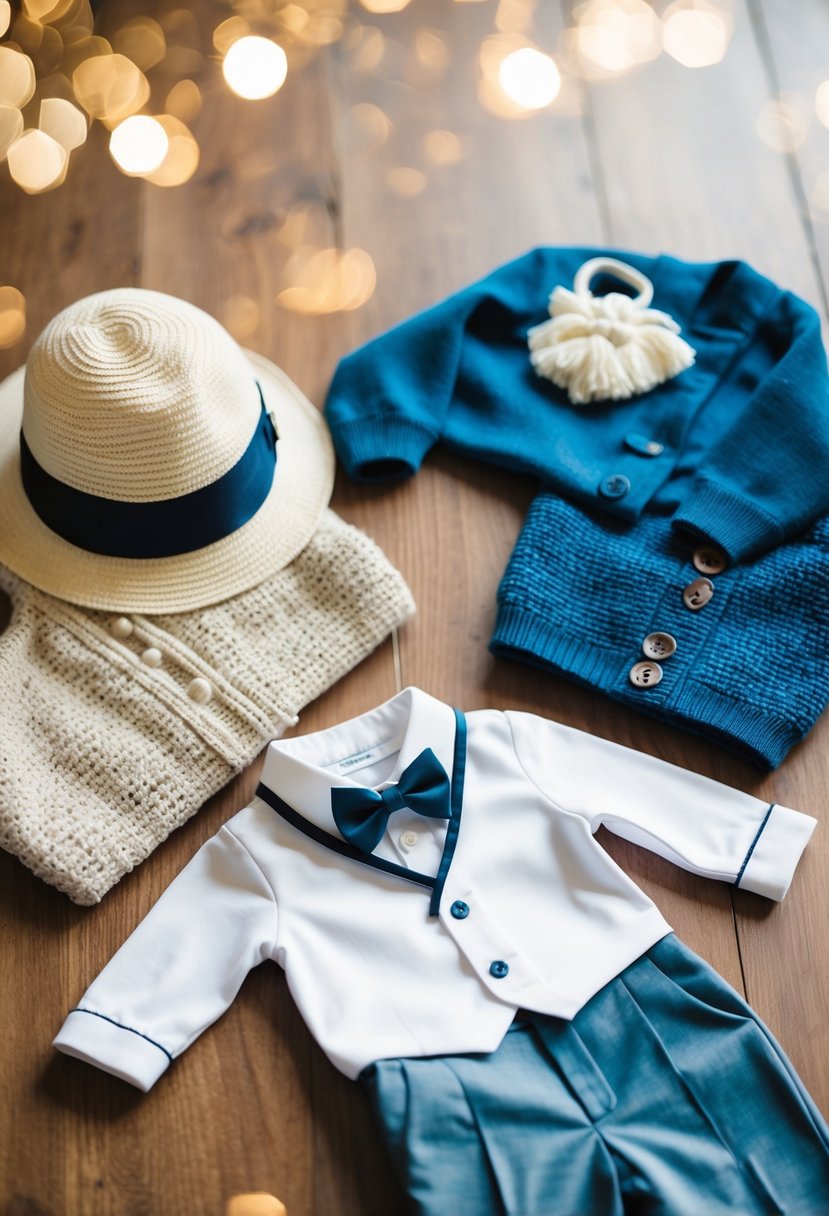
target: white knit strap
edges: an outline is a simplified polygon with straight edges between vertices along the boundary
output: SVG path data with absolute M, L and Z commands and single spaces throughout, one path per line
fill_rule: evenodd
M 577 271 L 574 281 L 574 293 L 581 296 L 590 295 L 589 284 L 598 273 L 608 273 L 632 287 L 638 292 L 634 302 L 645 309 L 653 299 L 654 290 L 653 285 L 646 275 L 629 265 L 615 258 L 599 256 L 588 260 Z

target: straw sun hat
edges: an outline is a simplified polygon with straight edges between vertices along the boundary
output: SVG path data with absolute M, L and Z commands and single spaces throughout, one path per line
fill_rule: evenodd
M 26 365 L 0 383 L 0 562 L 37 587 L 73 603 L 106 610 L 151 613 L 185 611 L 218 602 L 259 583 L 286 565 L 310 540 L 331 493 L 335 460 L 322 416 L 276 366 L 259 355 L 243 351 L 217 321 L 193 305 L 161 293 L 126 287 L 89 296 L 58 313 L 35 342 Z

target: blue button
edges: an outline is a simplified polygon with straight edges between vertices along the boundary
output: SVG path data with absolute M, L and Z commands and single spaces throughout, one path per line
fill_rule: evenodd
M 469 914 L 470 908 L 463 900 L 456 900 L 451 906 L 451 915 L 457 919 L 465 919 Z
M 489 971 L 494 978 L 500 979 L 506 977 L 509 972 L 509 966 L 504 960 L 495 960 L 490 964 Z
M 602 496 L 612 499 L 619 499 L 623 497 L 630 491 L 631 485 L 629 479 L 625 476 L 620 474 L 616 474 L 607 477 L 601 483 L 599 487 L 599 491 Z
M 625 446 L 630 450 L 640 455 L 648 457 L 654 457 L 660 455 L 664 449 L 664 445 L 660 442 L 640 433 L 633 432 L 626 435 L 624 441 Z

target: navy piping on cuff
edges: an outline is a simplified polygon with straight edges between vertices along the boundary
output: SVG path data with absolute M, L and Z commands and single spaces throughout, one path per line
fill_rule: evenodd
M 467 730 L 465 717 L 459 710 L 454 709 L 456 729 L 451 792 L 451 817 L 448 826 L 442 855 L 430 902 L 429 914 L 434 917 L 438 916 L 441 898 L 459 835 L 462 807 L 466 757 Z
M 100 1018 L 114 1025 L 119 1028 L 134 1034 L 143 1039 L 160 1050 L 168 1059 L 172 1063 L 174 1058 L 171 1053 L 160 1044 L 145 1034 L 121 1023 L 110 1017 L 96 1011 L 87 1009 L 80 1007 L 76 1007 L 69 1012 L 80 1012 Z
M 432 888 L 436 880 L 429 876 L 367 853 L 363 852 L 342 839 L 336 837 L 311 823 L 302 816 L 265 785 L 260 783 L 255 794 L 264 800 L 272 809 L 300 832 L 324 846 L 356 862 L 394 874 L 426 887 Z
M 770 804 L 762 822 L 755 836 L 750 845 L 742 865 L 733 885 L 738 887 L 748 864 L 763 831 L 776 804 Z

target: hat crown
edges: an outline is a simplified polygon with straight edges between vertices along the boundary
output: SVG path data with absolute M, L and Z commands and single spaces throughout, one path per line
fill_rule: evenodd
M 134 502 L 163 500 L 187 494 L 217 480 L 237 462 L 250 442 L 260 415 L 260 399 L 251 367 L 238 345 L 217 321 L 192 304 L 164 294 L 136 288 L 121 288 L 86 297 L 62 311 L 49 323 L 34 344 L 26 367 L 22 429 L 33 456 L 49 474 L 74 488 L 101 497 Z

